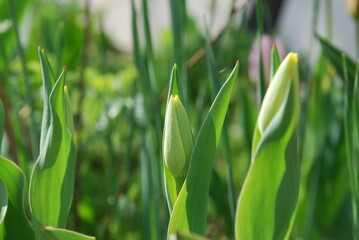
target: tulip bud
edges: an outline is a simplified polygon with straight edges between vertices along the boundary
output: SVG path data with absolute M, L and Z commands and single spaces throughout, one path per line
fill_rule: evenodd
M 193 142 L 190 124 L 188 118 L 186 111 L 178 96 L 177 95 L 173 96 L 171 94 L 168 104 L 166 112 L 164 130 L 163 151 L 163 155 L 165 163 L 167 167 L 170 171 L 174 177 L 179 177 L 185 175 L 187 171 L 189 162 L 192 152 L 193 146 Z
M 264 98 L 262 106 L 258 118 L 258 129 L 262 135 L 266 129 L 275 115 L 279 109 L 284 100 L 286 94 L 291 84 L 294 84 L 294 86 L 297 90 L 299 87 L 298 66 L 298 57 L 297 53 L 289 53 L 280 65 L 274 76 L 272 81 L 268 89 Z M 295 109 L 295 113 L 300 112 Z
M 358 20 L 359 20 L 359 0 L 347 0 L 347 9 L 350 15 L 354 18 Z

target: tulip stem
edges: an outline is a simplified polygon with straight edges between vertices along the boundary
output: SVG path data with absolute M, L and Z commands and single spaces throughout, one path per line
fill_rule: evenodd
M 356 40 L 356 46 L 357 54 L 357 58 L 359 58 L 359 21 L 356 21 L 355 24 Z

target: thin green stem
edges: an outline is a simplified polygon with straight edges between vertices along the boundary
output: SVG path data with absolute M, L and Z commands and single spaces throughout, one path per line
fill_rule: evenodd
M 329 0 L 325 1 L 326 20 L 326 28 L 327 38 L 330 40 L 332 37 L 333 22 L 332 19 L 332 0 Z
M 18 27 L 18 25 L 15 6 L 13 0 L 8 0 L 9 5 L 9 9 L 11 17 L 12 24 L 14 31 L 17 47 L 21 63 L 22 70 L 24 78 L 24 82 L 26 87 L 26 100 L 31 110 L 30 115 L 30 128 L 31 140 L 32 152 L 34 159 L 37 158 L 38 154 L 38 140 L 37 127 L 38 125 L 34 116 L 34 103 L 33 94 L 29 80 L 28 70 L 27 69 L 25 53 L 21 44 Z
M 258 110 L 259 112 L 266 90 L 265 83 L 265 79 L 263 66 L 262 49 L 262 45 L 263 25 L 263 7 L 262 0 L 256 0 L 256 12 L 257 32 L 258 49 L 259 69 L 258 75 L 257 92 L 257 102 Z

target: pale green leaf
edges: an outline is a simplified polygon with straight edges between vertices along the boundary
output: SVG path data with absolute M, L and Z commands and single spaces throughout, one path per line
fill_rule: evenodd
M 50 105 L 50 124 L 44 141 L 44 145 L 36 162 L 31 176 L 29 196 L 30 202 L 30 210 L 33 216 L 34 227 L 38 237 L 40 234 L 40 226 L 44 225 L 48 226 L 65 228 L 67 219 L 71 205 L 73 194 L 75 159 L 76 161 L 75 147 L 73 137 L 73 131 L 72 114 L 69 101 L 67 94 L 67 89 L 64 84 L 65 82 L 65 68 L 50 93 L 49 101 Z
M 186 233 L 178 232 L 173 234 L 168 237 L 168 240 L 208 240 L 208 239 L 204 237 L 197 234 L 191 233 Z
M 7 191 L 6 186 L 3 180 L 0 177 L 0 240 L 2 240 L 4 237 L 4 221 L 6 214 L 8 206 L 8 195 Z
M 281 61 L 280 62 L 280 57 L 277 49 L 275 45 L 273 45 L 271 51 L 271 58 L 270 75 L 270 80 L 271 82 L 279 66 Z
M 88 236 L 84 235 L 76 232 L 65 229 L 62 229 L 50 227 L 42 227 L 42 231 L 46 237 L 46 240 L 93 240 L 97 238 L 90 236 Z
M 6 185 L 7 190 L 8 194 L 8 207 L 6 217 L 4 222 L 5 232 L 5 236 L 11 236 L 11 239 L 23 239 L 30 240 L 34 239 L 34 234 L 26 218 L 24 210 L 24 201 L 25 181 L 25 177 L 22 171 L 16 164 L 11 161 L 0 156 L 0 176 Z M 21 231 L 18 230 L 21 229 Z
M 3 104 L 1 100 L 0 101 L 0 149 L 1 147 L 2 139 L 4 131 L 5 116 L 5 112 Z
M 258 124 L 262 120 L 259 116 L 255 131 L 253 141 L 252 158 L 252 162 L 240 194 L 237 207 L 235 231 L 237 240 L 279 239 L 288 239 L 293 223 L 298 199 L 299 189 L 299 165 L 297 143 L 297 126 L 299 118 L 300 105 L 299 92 L 299 85 L 296 55 L 290 54 L 281 64 L 268 90 L 264 99 L 260 114 L 264 111 L 274 111 L 273 114 L 264 115 L 268 122 L 267 126 L 260 129 Z M 283 93 L 277 91 L 282 85 L 286 86 Z M 271 105 L 274 103 L 279 105 L 278 107 Z M 273 98 L 281 99 L 279 101 L 273 100 Z
M 210 181 L 216 148 L 220 137 L 223 124 L 238 71 L 238 61 L 236 66 L 219 92 L 212 105 L 202 126 L 195 144 L 191 158 L 187 177 L 176 200 L 170 220 L 168 231 L 169 235 L 178 231 L 185 233 L 191 232 L 204 235 L 207 222 L 207 210 L 209 190 Z
M 342 60 L 342 54 L 344 53 L 334 46 L 327 40 L 317 35 L 316 36 L 320 43 L 324 54 L 329 60 L 333 65 L 338 73 L 338 74 L 344 81 L 345 77 L 344 68 Z M 354 80 L 355 78 L 355 62 L 351 59 L 348 57 L 346 57 L 346 62 L 347 72 L 350 83 L 351 88 L 352 90 Z
M 40 60 L 41 68 L 42 72 L 43 86 L 44 101 L 43 112 L 41 128 L 40 145 L 40 152 L 41 152 L 44 145 L 45 138 L 50 125 L 50 121 L 51 117 L 49 100 L 50 94 L 52 90 L 53 86 L 55 82 L 55 78 L 51 67 L 44 52 L 44 50 L 39 47 L 38 49 L 38 53 Z

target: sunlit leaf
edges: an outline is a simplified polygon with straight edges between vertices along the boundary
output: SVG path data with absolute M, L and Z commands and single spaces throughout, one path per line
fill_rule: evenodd
M 168 205 L 170 212 L 172 211 L 174 203 L 183 184 L 184 180 L 184 178 L 175 178 L 170 172 L 166 165 L 167 164 L 163 164 L 165 180 L 165 184 L 166 194 Z M 178 70 L 176 65 L 174 65 L 172 69 L 169 88 L 167 100 L 167 105 L 171 95 L 178 95 L 181 100 L 183 96 Z
M 88 236 L 84 235 L 76 232 L 65 229 L 62 229 L 50 227 L 42 227 L 42 231 L 46 237 L 46 240 L 93 240 L 97 238 L 90 236 Z
M 277 49 L 275 45 L 273 45 L 271 51 L 271 58 L 270 75 L 270 81 L 272 81 L 275 74 L 279 66 L 281 61 L 280 62 L 280 57 Z
M 65 228 L 73 196 L 74 176 L 75 161 L 76 157 L 73 136 L 72 112 L 67 93 L 67 88 L 65 85 L 65 68 L 51 91 L 49 99 L 50 107 L 50 124 L 46 134 L 42 149 L 34 167 L 31 177 L 29 194 L 30 204 L 30 208 L 33 218 L 34 227 L 37 235 L 41 234 L 40 228 L 42 225 Z
M 235 231 L 236 239 L 240 240 L 271 239 L 287 239 L 293 224 L 297 204 L 299 189 L 299 165 L 297 145 L 297 125 L 299 118 L 300 107 L 297 56 L 291 52 L 281 64 L 274 77 L 265 96 L 258 119 L 253 140 L 252 159 L 250 168 L 240 194 L 237 207 Z
M 183 185 L 175 203 L 170 220 L 168 231 L 169 235 L 178 231 L 185 233 L 191 232 L 204 235 L 207 223 L 207 210 L 209 191 L 210 179 L 217 145 L 220 137 L 223 124 L 236 79 L 239 65 L 237 61 L 236 66 L 222 87 L 212 105 L 202 126 L 195 144 L 191 158 L 187 177 Z
M 3 157 L 0 157 L 0 177 L 6 185 L 7 190 L 8 194 L 8 207 L 6 217 L 4 223 L 5 232 L 5 236 L 11 236 L 10 240 L 11 239 L 23 239 L 32 240 L 34 237 L 33 231 L 30 226 L 26 218 L 24 210 L 24 202 L 25 181 L 25 177 L 21 169 L 15 164 L 11 161 Z M 21 229 L 21 231 L 18 230 Z

